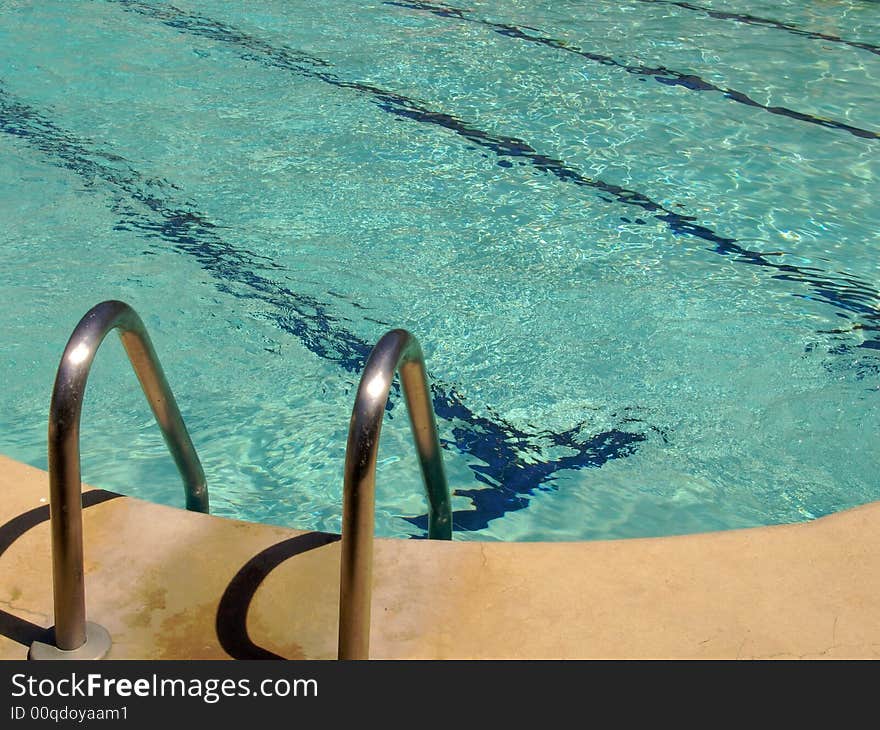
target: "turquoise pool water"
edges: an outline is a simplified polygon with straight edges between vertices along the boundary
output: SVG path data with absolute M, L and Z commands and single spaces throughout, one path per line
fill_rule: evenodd
M 430 3 L 424 2 L 99 2 L 6 2 L 0 15 L 0 241 L 2 266 L 0 452 L 44 468 L 49 394 L 61 351 L 79 317 L 103 298 L 127 300 L 144 318 L 206 468 L 214 513 L 304 528 L 340 530 L 343 450 L 358 374 L 371 345 L 392 326 L 414 331 L 426 352 L 455 510 L 456 539 L 559 540 L 663 535 L 805 520 L 880 498 L 878 288 L 880 135 L 880 5 L 874 2 L 657 0 Z M 170 504 L 183 504 L 180 483 L 118 342 L 108 340 L 93 369 L 83 419 L 83 475 L 94 484 Z M 425 505 L 403 407 L 396 401 L 384 424 L 378 475 L 377 533 L 388 536 L 423 535 Z

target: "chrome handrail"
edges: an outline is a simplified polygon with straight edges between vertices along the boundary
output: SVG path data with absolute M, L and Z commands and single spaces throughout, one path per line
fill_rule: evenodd
M 83 541 L 79 434 L 82 406 L 89 371 L 99 346 L 111 329 L 118 329 L 122 343 L 185 484 L 187 509 L 207 513 L 209 505 L 206 481 L 202 467 L 144 325 L 137 313 L 126 303 L 110 300 L 96 305 L 80 320 L 66 346 L 56 375 L 50 408 L 48 435 L 48 467 L 49 471 L 55 625 L 55 646 L 37 642 L 31 647 L 30 658 L 100 658 L 110 649 L 109 636 L 103 628 L 86 620 L 83 557 Z
M 370 354 L 360 381 L 350 422 L 344 469 L 343 518 L 342 524 L 338 659 L 367 659 L 369 654 L 370 612 L 375 501 L 375 472 L 382 421 L 394 374 L 399 371 L 421 468 L 429 509 L 428 537 L 434 539 L 451 540 L 452 526 L 449 490 L 443 468 L 439 441 L 421 347 L 415 337 L 404 329 L 388 331 L 377 343 Z

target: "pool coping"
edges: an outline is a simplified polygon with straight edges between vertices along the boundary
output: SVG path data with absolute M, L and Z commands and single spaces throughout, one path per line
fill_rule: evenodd
M 469 659 L 654 659 L 877 658 L 880 651 L 880 501 L 804 523 L 670 537 L 576 542 L 449 542 L 379 538 L 375 546 L 371 658 Z M 339 569 L 339 537 L 201 514 L 101 491 L 94 492 L 84 513 L 87 618 L 105 626 L 113 638 L 110 659 L 205 659 L 238 658 L 333 659 L 336 654 Z M 0 455 L 0 486 L 5 496 L 0 513 L 0 659 L 25 659 L 29 643 L 52 624 L 51 565 L 48 522 L 48 474 Z

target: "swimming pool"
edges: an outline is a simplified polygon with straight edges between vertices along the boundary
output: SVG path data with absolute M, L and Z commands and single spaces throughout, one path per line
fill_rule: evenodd
M 44 468 L 48 401 L 59 356 L 76 321 L 96 302 L 113 297 L 131 303 L 146 322 L 207 473 L 214 513 L 300 528 L 340 530 L 343 448 L 357 380 L 369 348 L 388 328 L 405 326 L 419 337 L 425 350 L 453 501 L 456 539 L 559 540 L 664 535 L 805 520 L 879 498 L 878 459 L 878 152 L 880 148 L 880 7 L 870 2 L 690 2 L 658 0 L 437 3 L 307 3 L 97 2 L 9 3 L 0 19 L 0 116 L 3 378 L 0 394 L 0 452 Z M 179 480 L 118 343 L 107 341 L 94 366 L 82 420 L 83 479 L 95 484 L 168 504 L 182 504 Z M 407 418 L 396 404 L 385 419 L 377 480 L 377 534 L 424 535 L 425 509 Z

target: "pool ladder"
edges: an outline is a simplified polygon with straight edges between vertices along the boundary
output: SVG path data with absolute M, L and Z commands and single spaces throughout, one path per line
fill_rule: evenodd
M 399 372 L 421 469 L 429 509 L 428 538 L 450 540 L 452 529 L 450 497 L 441 457 L 440 446 L 421 348 L 416 338 L 406 330 L 396 329 L 387 333 L 377 342 L 366 363 L 359 385 L 349 427 L 344 470 L 338 659 L 368 659 L 369 642 L 375 493 L 375 475 L 380 433 L 385 409 L 395 371 Z
M 109 331 L 117 329 L 125 350 L 183 480 L 188 510 L 209 512 L 208 491 L 203 469 L 141 318 L 128 304 L 112 300 L 95 305 L 78 323 L 65 348 L 55 379 L 49 414 L 48 449 L 55 627 L 53 644 L 37 641 L 30 646 L 29 659 L 101 659 L 111 648 L 111 637 L 104 627 L 86 620 L 84 576 L 79 429 L 84 395 L 91 363 Z M 428 538 L 451 540 L 451 506 L 423 356 L 418 340 L 406 330 L 396 329 L 384 334 L 370 353 L 360 381 L 349 426 L 344 469 L 338 649 L 338 659 L 368 659 L 369 643 L 375 496 L 375 472 L 382 421 L 395 372 L 399 372 L 429 505 Z

